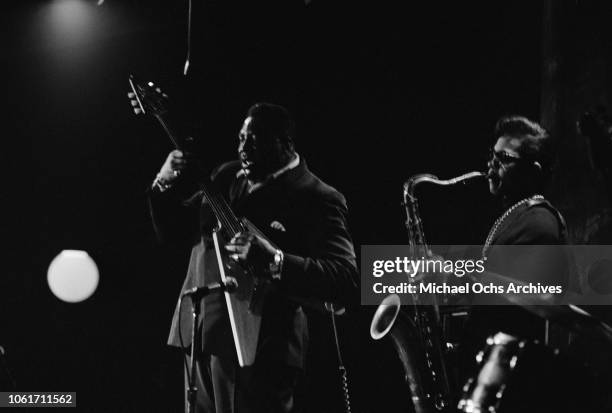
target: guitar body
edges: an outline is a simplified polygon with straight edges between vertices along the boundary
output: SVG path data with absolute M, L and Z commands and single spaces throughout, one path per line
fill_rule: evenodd
M 263 303 L 269 284 L 265 279 L 254 274 L 252 270 L 243 268 L 244 267 L 230 259 L 228 254 L 224 247 L 231 239 L 234 234 L 229 234 L 220 227 L 213 232 L 214 246 L 221 279 L 224 283 L 230 278 L 234 278 L 238 286 L 232 293 L 225 291 L 224 293 L 239 364 L 242 367 L 252 365 L 255 359 L 261 322 Z M 251 223 L 243 218 L 242 223 L 249 232 L 257 234 L 265 238 L 261 232 Z

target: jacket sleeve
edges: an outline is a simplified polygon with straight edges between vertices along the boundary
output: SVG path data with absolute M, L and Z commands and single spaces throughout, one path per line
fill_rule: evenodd
M 195 176 L 189 176 L 165 192 L 161 192 L 155 188 L 148 190 L 148 198 L 149 208 L 155 232 L 159 241 L 165 243 L 170 243 L 182 246 L 189 246 L 198 241 L 201 235 L 209 233 L 216 221 L 209 206 L 204 207 L 205 203 L 201 189 L 203 183 L 212 188 L 227 188 L 233 176 L 235 176 L 237 162 L 227 162 L 214 169 L 208 177 L 203 178 Z
M 340 194 L 336 196 L 329 196 L 317 207 L 312 211 L 312 225 L 304 236 L 308 238 L 309 252 L 305 257 L 291 254 L 285 254 L 281 281 L 282 287 L 287 294 L 308 300 L 313 298 L 318 300 L 329 301 L 345 305 L 355 302 L 358 296 L 358 277 L 355 254 L 353 244 L 347 228 L 347 209 L 345 200 Z
M 191 244 L 197 236 L 198 227 L 198 211 L 199 203 L 192 199 L 186 199 L 176 188 L 172 188 L 167 191 L 161 192 L 156 189 L 152 189 L 148 190 L 148 204 L 154 230 L 158 240 L 162 243 L 167 243 L 179 245 L 184 245 Z

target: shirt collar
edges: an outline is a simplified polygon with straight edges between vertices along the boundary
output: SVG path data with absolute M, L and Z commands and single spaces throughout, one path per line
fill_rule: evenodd
M 299 165 L 300 161 L 300 156 L 296 153 L 294 158 L 288 163 L 284 166 L 276 171 L 270 174 L 260 182 L 254 184 L 250 184 L 248 188 L 248 193 L 251 193 L 256 190 L 260 188 L 271 181 L 276 179 L 290 170 L 294 169 Z M 243 177 L 245 174 L 244 170 L 241 169 L 236 175 L 236 177 Z
M 299 164 L 300 162 L 300 158 L 297 152 L 295 158 L 291 160 L 288 164 L 278 170 L 265 179 L 266 181 L 269 179 L 275 179 L 292 169 L 296 168 Z

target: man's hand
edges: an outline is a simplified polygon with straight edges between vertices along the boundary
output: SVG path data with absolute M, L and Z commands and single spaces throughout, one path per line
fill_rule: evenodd
M 276 250 L 268 241 L 263 238 L 251 233 L 237 233 L 225 247 L 230 254 L 230 258 L 241 264 L 248 264 L 254 266 L 256 270 L 261 270 L 265 273 L 270 264 L 274 261 L 274 257 Z
M 165 184 L 170 185 L 179 177 L 182 172 L 188 165 L 188 158 L 182 151 L 178 150 L 173 150 L 168 156 L 161 168 L 158 176 Z

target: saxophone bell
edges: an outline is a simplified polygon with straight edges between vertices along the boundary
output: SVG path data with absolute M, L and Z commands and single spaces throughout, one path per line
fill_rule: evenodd
M 431 397 L 423 384 L 424 379 L 420 367 L 419 337 L 416 333 L 414 322 L 401 309 L 400 297 L 396 294 L 391 294 L 384 299 L 379 306 L 372 320 L 370 330 L 371 337 L 375 340 L 379 340 L 385 337 L 389 338 L 401 362 L 404 374 L 404 380 L 409 388 L 415 413 L 435 413 L 430 402 Z
M 371 337 L 375 340 L 379 340 L 386 336 L 387 334 L 393 327 L 400 311 L 401 306 L 400 297 L 396 294 L 391 294 L 384 299 L 378 307 L 371 323 L 370 332 Z
M 421 305 L 418 294 L 413 294 L 413 311 L 409 314 L 401 308 L 400 298 L 396 293 L 386 297 L 379 306 L 371 322 L 370 333 L 373 339 L 378 340 L 386 336 L 390 338 L 397 352 L 405 373 L 405 380 L 410 390 L 414 408 L 416 413 L 430 413 L 446 411 L 452 404 L 453 396 L 445 359 L 445 348 L 441 330 L 439 308 L 434 298 L 434 305 Z M 411 257 L 429 256 L 429 248 L 424 232 L 415 191 L 417 185 L 424 182 L 444 186 L 453 185 L 477 178 L 486 178 L 486 173 L 474 171 L 443 181 L 433 174 L 416 174 L 406 181 L 403 188 L 404 204 L 406 212 L 406 226 Z

